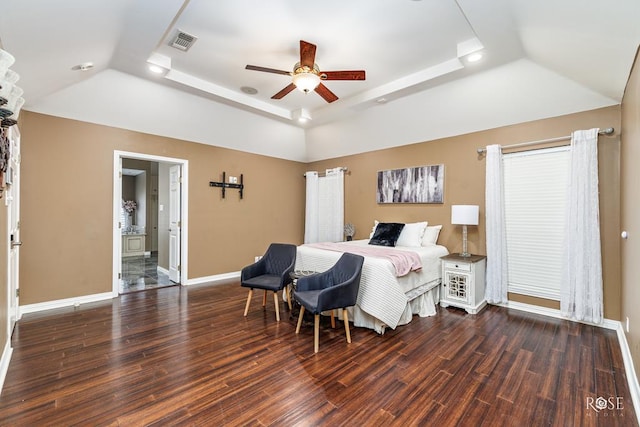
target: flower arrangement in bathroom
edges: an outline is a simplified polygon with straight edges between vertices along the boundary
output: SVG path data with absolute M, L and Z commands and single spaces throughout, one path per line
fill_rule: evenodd
M 128 214 L 132 214 L 137 208 L 137 204 L 135 201 L 131 200 L 128 200 L 123 202 L 123 207 Z
M 354 235 L 355 235 L 355 227 L 352 223 L 348 223 L 344 225 L 344 232 L 346 236 L 346 240 L 349 241 L 351 241 L 352 240 Z
M 127 201 L 123 201 L 122 206 L 125 211 L 129 216 L 129 224 L 126 230 L 130 232 L 134 230 L 134 228 L 133 221 L 135 217 L 134 213 L 137 208 L 137 203 L 133 200 L 125 200 Z

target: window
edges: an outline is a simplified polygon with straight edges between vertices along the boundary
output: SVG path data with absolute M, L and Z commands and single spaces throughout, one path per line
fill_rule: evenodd
M 504 168 L 505 223 L 507 242 L 508 292 L 556 300 L 560 300 L 560 290 L 564 251 L 566 202 L 569 174 L 570 146 L 508 154 L 503 155 Z

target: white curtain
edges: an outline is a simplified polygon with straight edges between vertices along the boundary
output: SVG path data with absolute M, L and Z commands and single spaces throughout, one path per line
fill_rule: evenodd
M 487 151 L 486 162 L 485 212 L 486 226 L 487 265 L 485 297 L 489 303 L 504 303 L 508 302 L 507 290 L 508 286 L 507 253 L 504 206 L 503 173 L 502 151 L 500 145 L 491 145 L 486 147 Z
M 319 214 L 318 205 L 319 201 L 318 197 L 319 185 L 319 179 L 318 172 L 314 171 L 309 171 L 305 173 L 306 181 L 306 199 L 305 222 L 305 234 L 304 243 L 311 243 L 319 241 L 318 235 L 319 231 Z
M 577 320 L 595 323 L 603 323 L 603 292 L 599 214 L 598 173 L 598 128 L 593 129 L 576 131 L 572 134 L 571 147 L 571 156 L 566 227 L 567 232 L 565 285 L 561 292 L 561 310 L 563 315 Z
M 326 242 L 335 242 L 343 240 L 344 232 L 344 176 L 343 167 L 331 169 L 327 169 L 324 177 L 319 177 L 317 172 L 311 171 L 305 174 L 307 179 L 306 192 L 305 237 L 305 243 Z

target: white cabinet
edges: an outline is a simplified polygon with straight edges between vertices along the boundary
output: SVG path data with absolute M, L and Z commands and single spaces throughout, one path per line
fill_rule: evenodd
M 485 280 L 486 256 L 476 255 L 472 255 L 468 257 L 463 257 L 457 254 L 451 254 L 441 258 L 442 262 L 442 285 L 440 303 L 441 307 L 446 307 L 450 305 L 465 309 L 469 314 L 476 314 L 486 305 L 485 294 Z
M 143 256 L 145 252 L 145 242 L 146 234 L 122 234 L 122 257 L 137 256 Z

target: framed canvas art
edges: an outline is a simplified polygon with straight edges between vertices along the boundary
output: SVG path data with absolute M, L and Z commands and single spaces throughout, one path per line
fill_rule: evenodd
M 377 203 L 443 203 L 444 179 L 444 164 L 434 165 L 380 171 L 378 172 L 377 189 Z

